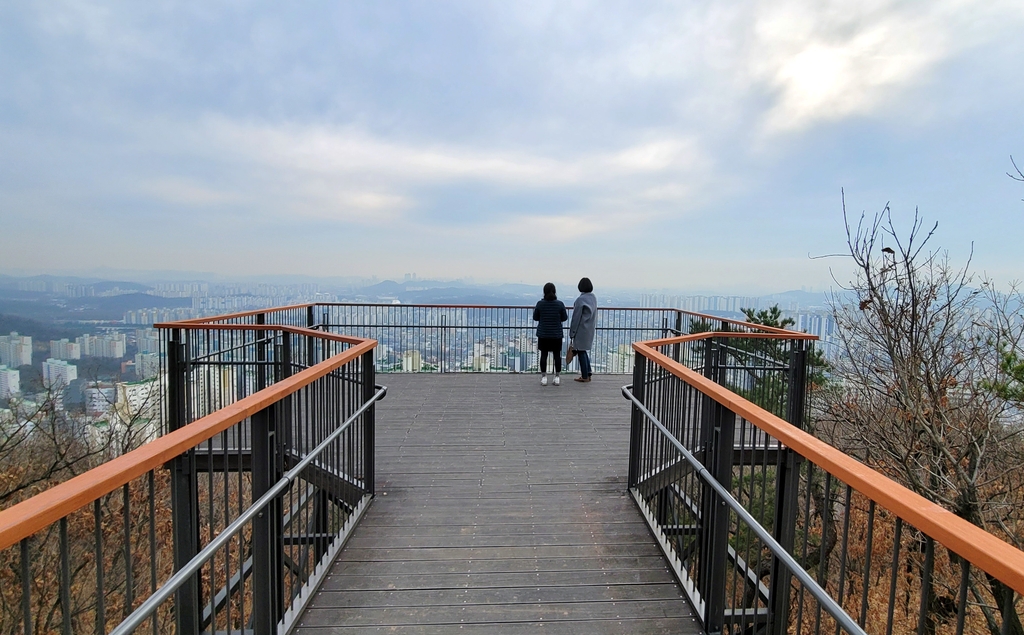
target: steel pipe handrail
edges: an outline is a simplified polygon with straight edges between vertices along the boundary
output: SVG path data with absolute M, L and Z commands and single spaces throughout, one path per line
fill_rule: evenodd
M 202 327 L 219 330 L 278 330 L 352 344 L 350 348 L 332 357 L 161 437 L 0 512 L 0 550 L 6 549 L 40 530 L 191 449 L 254 414 L 359 357 L 377 346 L 376 340 L 350 337 L 299 327 L 272 325 L 238 325 L 226 324 L 196 325 L 188 324 L 188 328 Z M 177 328 L 183 322 L 169 323 L 168 328 Z
M 273 500 L 284 492 L 302 473 L 329 445 L 335 441 L 372 405 L 386 395 L 388 387 L 377 385 L 374 395 L 291 469 L 284 474 L 268 491 L 252 504 L 214 538 L 186 564 L 166 581 L 109 634 L 112 635 L 126 635 L 133 632 L 140 625 L 151 616 L 153 612 L 190 578 L 251 520 Z
M 849 633 L 856 635 L 867 635 L 864 631 L 797 561 L 708 471 L 704 466 L 630 391 L 632 386 L 628 385 L 621 388 L 623 396 L 632 402 L 645 416 L 683 456 L 699 477 L 707 483 L 718 495 L 747 525 L 769 549 L 775 557 L 782 561 L 794 576 L 798 578 L 803 585 L 828 613 Z
M 696 335 L 634 343 L 633 350 L 696 389 L 812 462 L 957 554 L 1018 592 L 1024 594 L 1024 552 L 892 480 L 837 449 L 656 350 L 655 347 L 684 341 L 688 338 L 736 336 L 731 333 L 704 333 Z

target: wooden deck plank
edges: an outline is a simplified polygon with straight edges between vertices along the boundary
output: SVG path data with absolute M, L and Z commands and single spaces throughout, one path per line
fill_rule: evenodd
M 618 391 L 626 376 L 596 377 L 594 383 L 541 387 L 536 375 L 468 374 L 464 375 L 386 375 L 379 378 L 390 390 L 377 412 L 377 496 L 296 628 L 302 634 L 406 632 L 519 633 L 700 633 L 700 628 L 646 526 L 625 489 L 630 409 Z
M 499 628 L 502 635 L 514 635 L 542 633 L 546 635 L 620 635 L 624 633 L 639 633 L 647 635 L 674 635 L 698 632 L 692 617 L 674 618 L 655 618 L 598 620 L 582 619 L 571 621 L 532 621 L 512 623 L 447 624 L 423 625 L 324 626 L 304 628 L 302 632 L 306 635 L 369 635 L 386 634 L 447 635 L 453 632 L 470 635 L 491 635 Z
M 666 583 L 675 584 L 674 578 L 667 572 L 655 569 L 615 569 L 598 571 L 551 571 L 479 573 L 425 574 L 395 576 L 335 574 L 321 586 L 323 591 L 352 590 L 393 590 L 482 588 L 506 588 L 528 586 L 605 585 L 640 585 Z

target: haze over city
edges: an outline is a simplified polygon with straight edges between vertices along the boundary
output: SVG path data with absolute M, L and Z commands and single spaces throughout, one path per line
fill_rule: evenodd
M 1024 3 L 1005 2 L 825 2 L 796 0 L 723 3 L 512 3 L 482 2 L 262 5 L 226 3 L 4 3 L 0 14 L 0 274 L 167 271 L 235 277 L 308 276 L 397 279 L 414 270 L 422 278 L 536 283 L 590 276 L 600 288 L 657 288 L 758 295 L 802 288 L 821 290 L 850 277 L 843 258 L 808 259 L 845 250 L 840 189 L 851 213 L 876 213 L 890 201 L 898 226 L 908 227 L 915 209 L 940 227 L 935 241 L 961 263 L 974 248 L 974 267 L 1001 282 L 1021 277 L 1024 252 L 1019 248 L 1024 186 L 1008 178 L 1011 154 L 1024 161 L 1020 60 L 1024 58 Z

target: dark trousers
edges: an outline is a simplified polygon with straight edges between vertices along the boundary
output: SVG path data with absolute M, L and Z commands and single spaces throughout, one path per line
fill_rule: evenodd
M 538 337 L 538 348 L 540 352 L 540 357 L 539 364 L 541 373 L 546 375 L 547 367 L 547 356 L 550 351 L 554 356 L 554 371 L 556 374 L 560 373 L 562 364 L 561 354 L 562 344 L 562 338 L 552 338 Z
M 581 350 L 576 352 L 580 370 L 580 376 L 585 379 L 590 377 L 592 374 L 591 364 L 588 351 Z

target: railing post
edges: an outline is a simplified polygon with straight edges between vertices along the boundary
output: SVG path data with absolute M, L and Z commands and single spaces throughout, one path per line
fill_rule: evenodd
M 194 450 L 190 450 L 170 461 L 172 512 L 173 558 L 175 572 L 184 567 L 198 552 L 198 498 L 197 475 Z M 180 329 L 174 329 L 170 331 L 167 349 L 167 419 L 169 431 L 174 431 L 187 424 L 187 388 L 189 367 L 187 357 L 187 349 Z M 200 589 L 198 576 L 193 576 L 175 592 L 174 610 L 176 631 L 179 635 L 197 635 L 200 631 Z
M 304 366 L 308 368 L 315 365 L 315 341 L 313 337 L 308 336 L 305 338 L 306 342 L 306 348 L 305 352 L 306 358 L 304 361 Z M 313 329 L 315 325 L 315 307 L 311 305 L 307 307 L 306 326 L 309 329 Z
M 631 407 L 631 419 L 627 491 L 638 483 L 639 479 L 641 442 L 641 437 L 644 415 L 634 403 Z M 644 403 L 646 390 L 646 372 L 647 358 L 640 353 L 636 351 L 633 374 L 632 394 L 640 403 Z
M 792 553 L 795 542 L 795 527 L 797 508 L 797 498 L 799 491 L 799 459 L 793 450 L 785 448 L 777 464 L 775 514 L 773 520 L 773 536 L 787 552 Z M 789 616 L 790 594 L 792 574 L 786 566 L 777 558 L 773 558 L 769 594 L 769 635 L 784 635 L 787 631 Z
M 726 590 L 725 585 L 728 553 L 729 508 L 711 488 L 705 487 L 702 494 L 701 550 L 703 555 L 698 581 L 705 604 L 704 631 L 710 635 L 721 633 L 724 627 Z M 731 487 L 734 440 L 735 414 L 709 397 L 704 398 L 703 432 L 705 465 L 712 477 L 728 491 Z M 718 338 L 708 338 L 705 358 L 705 374 L 716 383 L 724 384 L 726 369 L 726 350 Z
M 443 312 L 440 317 L 440 334 L 439 357 L 439 371 L 442 375 L 445 371 L 446 333 L 446 316 Z
M 682 334 L 682 322 L 683 316 L 682 312 L 677 310 L 676 312 L 675 329 L 674 335 L 678 337 Z M 679 362 L 680 360 L 681 345 L 677 343 L 672 346 L 672 357 L 674 361 Z
M 804 429 L 804 417 L 806 408 L 807 384 L 808 375 L 807 370 L 808 353 L 804 340 L 791 340 L 788 377 L 789 381 L 787 400 L 787 421 L 799 429 Z
M 793 450 L 785 447 L 777 464 L 775 488 L 775 514 L 773 520 L 773 536 L 786 551 L 792 553 L 795 542 L 795 527 L 799 489 L 799 458 Z M 807 352 L 803 340 L 791 340 L 788 376 L 788 386 L 786 419 L 793 425 L 802 429 L 804 420 L 807 372 Z M 781 635 L 787 632 L 789 616 L 791 573 L 778 559 L 773 559 L 769 596 L 769 615 L 770 635 Z
M 375 441 L 375 405 L 371 405 L 363 414 L 363 452 L 364 484 L 366 493 L 372 496 L 375 494 L 375 467 L 374 463 Z M 372 349 L 362 355 L 362 376 L 363 388 L 362 403 L 367 403 L 372 399 L 375 393 L 375 377 L 374 354 Z
M 255 635 L 271 635 L 276 632 L 283 605 L 283 569 L 281 561 L 282 518 L 279 501 L 275 499 L 254 518 L 252 531 L 253 573 L 253 627 Z M 279 444 L 277 405 L 271 405 L 250 416 L 251 440 L 252 500 L 256 500 L 262 496 L 276 483 L 281 473 Z M 257 329 L 257 391 L 265 388 L 278 374 L 277 364 L 268 367 L 268 349 L 273 350 L 266 341 L 271 331 Z M 265 325 L 265 314 L 261 313 L 256 316 L 257 325 Z
M 286 458 L 292 455 L 294 449 L 292 411 L 292 396 L 286 396 L 281 400 L 279 408 L 280 413 L 278 426 L 281 432 L 278 450 L 281 457 L 277 464 L 278 471 L 275 480 L 279 479 L 286 468 Z M 282 332 L 282 340 L 276 351 L 278 374 L 275 381 L 282 381 L 292 376 L 292 342 L 290 333 Z
M 253 566 L 253 626 L 255 635 L 271 635 L 276 632 L 276 626 L 280 615 L 278 598 L 282 586 L 280 578 L 282 573 L 276 548 L 280 538 L 279 525 L 281 518 L 276 500 L 258 513 L 253 521 L 252 538 Z M 273 484 L 273 478 L 275 471 L 274 448 L 275 442 L 273 405 L 256 413 L 250 418 L 252 429 L 252 499 L 256 500 L 267 492 Z

